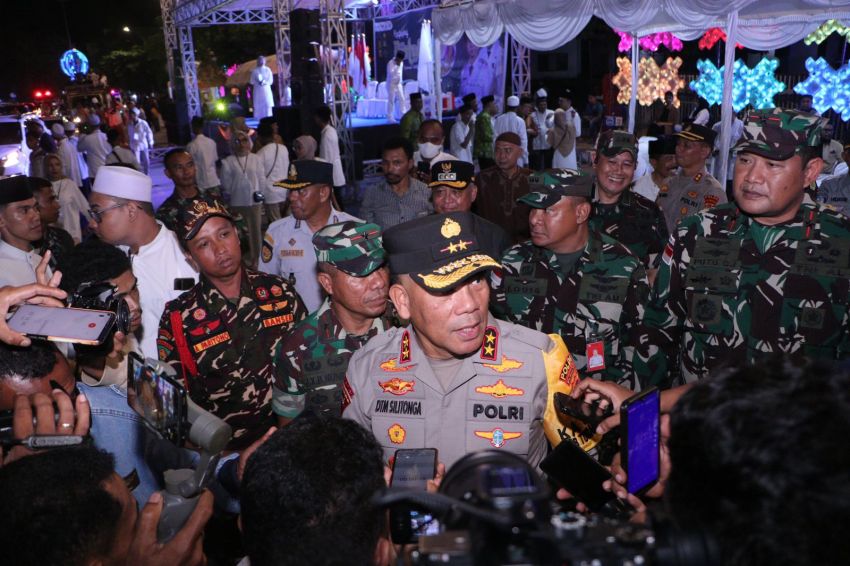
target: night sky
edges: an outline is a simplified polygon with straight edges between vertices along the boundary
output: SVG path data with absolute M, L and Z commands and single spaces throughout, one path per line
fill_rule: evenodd
M 86 54 L 96 69 L 97 56 L 115 49 L 127 48 L 140 39 L 137 34 L 144 32 L 149 33 L 159 25 L 160 8 L 158 0 L 130 0 L 118 1 L 96 0 L 67 0 L 61 3 L 57 0 L 3 0 L 0 7 L 0 44 L 4 52 L 4 65 L 0 75 L 0 99 L 7 99 L 10 91 L 16 92 L 19 100 L 31 99 L 33 91 L 38 88 L 60 89 L 68 81 L 59 69 L 59 57 L 70 47 L 61 10 L 64 3 L 73 46 Z M 121 30 L 126 25 L 132 30 L 129 34 Z

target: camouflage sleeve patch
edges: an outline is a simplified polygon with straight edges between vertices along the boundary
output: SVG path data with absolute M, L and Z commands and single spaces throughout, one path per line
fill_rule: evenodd
M 160 328 L 157 340 L 156 341 L 159 361 L 168 361 L 170 358 L 174 350 L 174 342 L 171 334 L 166 328 Z

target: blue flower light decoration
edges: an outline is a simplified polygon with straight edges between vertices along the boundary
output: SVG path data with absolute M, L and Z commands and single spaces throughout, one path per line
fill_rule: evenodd
M 76 49 L 71 49 L 62 54 L 60 61 L 60 67 L 63 73 L 72 79 L 74 79 L 77 74 L 87 74 L 90 68 L 88 58 L 80 51 Z
M 799 94 L 807 94 L 812 96 L 814 108 L 822 114 L 831 108 L 841 115 L 842 121 L 850 120 L 850 64 L 845 64 L 837 70 L 832 68 L 823 58 L 816 59 L 808 58 L 805 65 L 809 73 L 809 78 L 794 87 L 794 91 Z
M 775 72 L 779 64 L 779 60 L 763 58 L 756 66 L 751 69 L 741 60 L 736 60 L 733 67 L 733 85 L 732 100 L 734 111 L 739 112 L 749 105 L 757 109 L 773 107 L 775 95 L 785 91 L 786 84 L 775 79 Z M 711 105 L 722 103 L 724 66 L 718 69 L 710 60 L 699 60 L 696 65 L 700 74 L 698 79 L 691 82 L 690 87 Z

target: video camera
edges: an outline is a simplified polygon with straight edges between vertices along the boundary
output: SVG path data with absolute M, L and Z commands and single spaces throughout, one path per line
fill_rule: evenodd
M 112 312 L 115 316 L 115 329 L 125 334 L 129 333 L 131 316 L 128 303 L 118 293 L 116 288 L 108 282 L 85 282 L 80 285 L 75 292 L 69 295 L 67 302 L 67 307 L 72 308 Z
M 380 491 L 372 499 L 377 507 L 392 507 L 399 504 L 414 506 L 431 514 L 440 524 L 438 534 L 419 534 L 418 547 L 412 554 L 413 564 L 454 564 L 479 566 L 502 565 L 527 565 L 596 564 L 600 566 L 633 564 L 682 565 L 695 566 L 717 564 L 712 545 L 701 534 L 680 532 L 668 523 L 657 523 L 650 527 L 636 525 L 617 519 L 559 511 L 545 482 L 523 458 L 511 453 L 494 450 L 471 453 L 454 464 L 443 480 L 438 493 L 389 488 Z
M 164 472 L 163 508 L 157 532 L 159 542 L 164 543 L 174 537 L 195 509 L 202 492 L 212 480 L 220 455 L 232 437 L 232 429 L 227 423 L 199 407 L 189 399 L 186 390 L 176 378 L 176 371 L 170 366 L 152 358 L 144 359 L 132 352 L 129 357 L 127 391 L 128 405 L 145 420 L 146 426 L 158 436 L 180 447 L 185 439 L 201 449 L 200 458 L 194 470 L 189 468 L 171 469 Z

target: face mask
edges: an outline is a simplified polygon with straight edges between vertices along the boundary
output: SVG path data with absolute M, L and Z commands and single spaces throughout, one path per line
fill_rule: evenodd
M 441 147 L 435 144 L 428 142 L 419 144 L 419 149 L 421 157 L 428 159 L 432 159 L 438 155 L 441 149 Z

